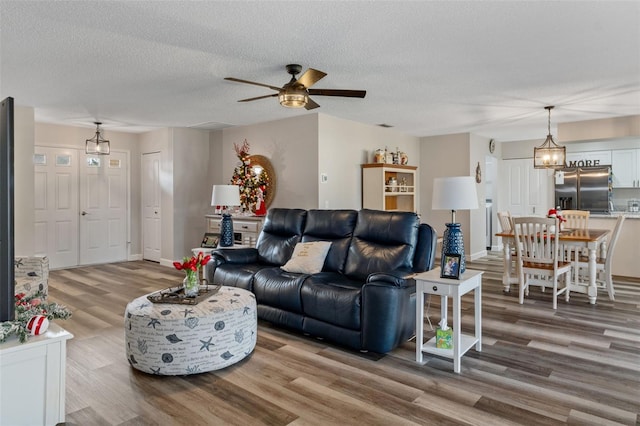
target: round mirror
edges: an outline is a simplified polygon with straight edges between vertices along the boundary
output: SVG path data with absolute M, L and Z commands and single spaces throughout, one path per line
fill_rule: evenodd
M 266 208 L 267 210 L 269 208 L 275 196 L 276 188 L 276 175 L 273 167 L 270 161 L 267 157 L 260 155 L 250 155 L 249 157 L 251 170 L 260 186 L 264 186 L 263 195 Z

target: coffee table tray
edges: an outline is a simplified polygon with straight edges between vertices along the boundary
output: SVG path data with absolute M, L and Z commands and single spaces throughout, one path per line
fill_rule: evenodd
M 182 286 L 172 287 L 152 293 L 147 296 L 148 300 L 154 303 L 196 305 L 201 301 L 217 293 L 222 286 L 220 285 L 207 285 L 209 284 L 199 286 L 199 294 L 195 297 L 186 297 L 184 294 L 184 289 Z

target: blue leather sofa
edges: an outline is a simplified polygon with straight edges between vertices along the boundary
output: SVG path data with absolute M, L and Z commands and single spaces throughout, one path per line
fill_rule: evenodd
M 210 282 L 247 289 L 255 294 L 258 306 L 258 317 L 269 322 L 325 339 L 356 350 L 386 353 L 415 335 L 415 282 L 411 277 L 415 273 L 433 268 L 437 234 L 431 226 L 419 223 L 419 216 L 409 212 L 389 212 L 370 210 L 309 210 L 273 208 L 269 211 L 255 248 L 219 249 L 214 251 L 208 269 Z M 286 272 L 279 267 L 289 260 L 297 242 L 328 241 L 332 243 L 321 272 L 312 275 Z

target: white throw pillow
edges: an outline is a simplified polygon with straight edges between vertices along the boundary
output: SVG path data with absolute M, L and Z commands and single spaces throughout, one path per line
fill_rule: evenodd
M 320 272 L 323 267 L 325 259 L 331 246 L 331 242 L 323 241 L 315 241 L 313 242 L 297 243 L 295 247 L 291 258 L 286 264 L 281 267 L 284 271 L 296 273 L 314 274 Z

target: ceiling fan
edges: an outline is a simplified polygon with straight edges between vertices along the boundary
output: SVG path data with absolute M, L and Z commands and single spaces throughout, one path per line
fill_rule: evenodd
M 301 65 L 295 64 L 290 64 L 286 66 L 287 72 L 292 75 L 291 80 L 280 88 L 275 86 L 226 76 L 225 80 L 261 86 L 269 88 L 278 92 L 273 94 L 239 100 L 238 102 L 245 102 L 277 96 L 281 105 L 290 108 L 304 108 L 308 110 L 314 109 L 320 106 L 308 96 L 312 95 L 327 96 L 351 97 L 364 98 L 367 92 L 362 90 L 322 89 L 311 89 L 309 88 L 328 74 L 310 67 L 298 80 L 295 76 L 300 73 L 302 69 Z

